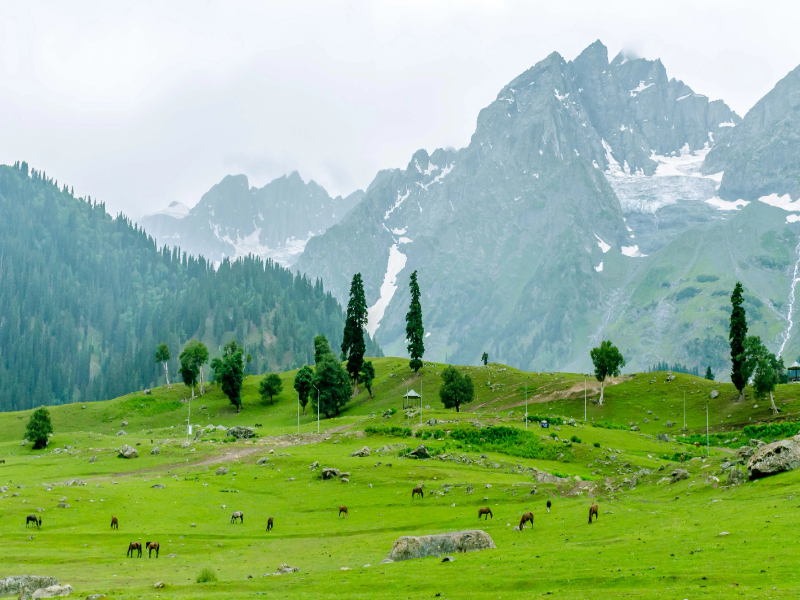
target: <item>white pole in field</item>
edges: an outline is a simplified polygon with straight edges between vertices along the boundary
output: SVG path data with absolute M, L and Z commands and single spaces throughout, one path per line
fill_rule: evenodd
M 298 428 L 297 432 L 299 436 L 300 430 L 300 404 L 299 393 L 298 391 L 297 398 L 297 424 Z
M 709 433 L 709 408 L 707 404 L 706 408 L 707 412 L 707 456 L 710 456 L 710 452 Z
M 422 375 L 420 372 L 420 397 L 419 401 L 420 415 L 420 425 L 422 425 Z
M 319 388 L 316 386 L 312 384 L 312 388 L 313 386 L 318 392 L 318 435 L 320 431 L 320 412 L 319 393 Z
M 525 417 L 526 431 L 528 428 L 528 416 L 527 395 L 527 381 L 525 384 Z
M 188 412 L 187 425 L 187 442 L 189 439 L 189 437 L 191 433 L 190 414 L 191 416 L 191 399 L 189 402 Z
M 584 421 L 588 420 L 587 419 L 587 398 L 586 381 L 586 377 L 584 380 L 584 409 L 585 407 Z
M 683 392 L 684 399 L 683 397 L 683 401 L 684 407 L 683 405 L 684 411 L 684 424 L 683 426 L 685 431 L 686 427 L 686 412 L 685 393 L 685 389 Z

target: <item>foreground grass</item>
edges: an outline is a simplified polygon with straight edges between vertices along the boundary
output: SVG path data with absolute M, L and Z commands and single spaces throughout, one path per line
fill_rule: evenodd
M 800 473 L 788 473 L 729 489 L 707 478 L 731 452 L 712 448 L 712 456 L 687 463 L 691 478 L 674 484 L 659 481 L 675 467 L 661 457 L 685 449 L 680 443 L 656 441 L 652 433 L 681 433 L 663 426 L 687 390 L 687 423 L 691 430 L 705 429 L 705 403 L 720 429 L 772 418 L 747 403 L 734 404 L 728 387 L 681 375 L 668 384 L 664 375 L 639 374 L 607 388 L 603 407 L 587 401 L 587 421 L 638 422 L 642 433 L 583 426 L 560 428 L 559 436 L 577 435 L 581 440 L 556 461 L 519 458 L 492 452 L 479 462 L 480 451 L 449 440 L 425 442 L 469 459 L 465 462 L 417 461 L 397 456 L 403 445 L 416 446 L 421 440 L 362 434 L 365 426 L 405 425 L 402 410 L 389 419 L 378 416 L 387 407 L 399 407 L 407 369 L 403 360 L 380 359 L 374 400 L 362 393 L 340 418 L 321 421 L 322 435 L 316 436 L 316 418 L 301 418 L 301 436 L 296 436 L 296 407 L 287 391 L 271 405 L 254 400 L 255 378 L 247 379 L 246 409 L 237 416 L 217 390 L 192 403 L 193 423 L 263 425 L 256 443 L 224 443 L 213 433 L 185 448 L 186 388 L 179 386 L 97 404 L 53 408 L 56 433 L 47 452 L 19 446 L 28 413 L 0 415 L 0 485 L 8 487 L 0 499 L 0 574 L 50 574 L 74 586 L 77 596 L 104 592 L 111 598 L 352 597 L 391 598 L 526 598 L 548 594 L 558 598 L 796 597 L 800 586 L 800 555 L 792 551 L 796 524 Z M 435 365 L 422 376 L 423 417 L 450 420 L 446 427 L 469 427 L 468 421 L 522 427 L 519 386 L 525 383 L 536 402 L 529 412 L 583 417 L 582 375 L 524 374 L 498 365 L 474 373 L 480 398 L 463 415 L 437 408 Z M 490 533 L 498 549 L 458 556 L 452 564 L 432 558 L 381 565 L 396 537 L 478 528 Z M 592 481 L 538 485 L 518 464 Z M 129 541 L 160 541 L 160 558 L 125 558 Z M 315 461 L 350 472 L 350 482 L 321 481 L 309 466 Z M 778 396 L 784 417 L 793 417 L 793 386 L 782 386 Z M 621 480 L 642 467 L 653 471 L 631 491 Z M 118 459 L 116 449 L 123 441 L 140 449 L 139 459 Z M 512 530 L 527 509 L 535 513 L 534 527 L 521 533 Z M 363 446 L 392 448 L 361 459 L 348 455 Z M 43 517 L 42 530 L 24 529 L 27 513 Z M 271 576 L 282 562 L 301 568 L 299 574 Z M 600 504 L 600 521 L 587 524 L 590 503 Z M 493 520 L 477 522 L 477 508 L 491 506 Z M 425 483 L 425 500 L 411 500 L 411 487 Z M 195 583 L 203 568 L 212 571 L 217 582 Z M 235 509 L 245 512 L 245 524 L 232 525 L 228 520 Z M 340 503 L 350 507 L 349 519 L 336 516 Z M 120 531 L 109 530 L 111 514 L 119 517 Z M 77 476 L 87 485 L 57 485 Z M 275 530 L 264 531 L 269 516 L 275 518 Z M 710 389 L 721 390 L 718 400 L 708 400 Z M 214 475 L 220 464 L 230 469 L 227 475 Z M 548 497 L 554 504 L 550 515 L 544 508 Z M 264 456 L 270 459 L 264 467 L 255 463 Z M 157 444 L 162 454 L 149 454 Z M 114 436 L 123 427 L 128 435 Z

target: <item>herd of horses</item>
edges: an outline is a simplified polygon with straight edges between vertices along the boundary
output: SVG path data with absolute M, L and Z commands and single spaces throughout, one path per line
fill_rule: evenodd
M 134 558 L 134 552 L 138 558 L 142 558 L 142 542 L 131 542 L 128 547 L 126 557 Z M 530 523 L 532 529 L 534 522 L 534 514 L 530 511 L 522 514 L 518 528 L 520 532 L 524 529 L 526 523 Z M 150 559 L 154 550 L 158 559 L 160 546 L 158 542 L 147 541 L 144 547 L 147 551 Z M 32 525 L 40 530 L 42 523 L 42 518 L 29 514 L 26 518 L 26 528 Z M 231 517 L 230 524 L 244 524 L 244 515 L 242 511 L 234 511 Z M 478 512 L 478 518 L 484 517 L 484 521 L 493 518 L 493 513 L 489 507 L 481 507 Z M 598 506 L 595 502 L 589 509 L 589 524 L 593 523 L 593 516 L 595 521 L 599 519 Z M 412 500 L 417 496 L 424 498 L 423 487 L 421 483 L 412 489 Z M 349 517 L 348 508 L 344 505 L 339 505 L 338 517 Z M 111 529 L 119 530 L 119 522 L 117 516 L 111 516 Z M 274 522 L 273 517 L 268 517 L 266 532 L 273 530 Z M 548 498 L 546 505 L 548 514 L 552 505 Z

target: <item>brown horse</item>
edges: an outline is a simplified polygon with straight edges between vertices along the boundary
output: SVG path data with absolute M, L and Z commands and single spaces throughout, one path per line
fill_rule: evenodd
M 243 512 L 241 511 L 237 511 L 233 513 L 231 518 L 230 523 L 236 523 L 237 519 L 240 520 L 241 524 L 243 524 Z
M 522 531 L 526 522 L 530 522 L 532 527 L 534 522 L 534 517 L 532 512 L 528 512 L 523 514 L 521 518 L 519 526 L 519 530 Z
M 113 529 L 117 529 L 117 531 L 119 527 L 118 524 L 118 520 L 116 516 L 112 516 L 111 521 L 111 528 Z
M 125 557 L 134 557 L 134 552 L 138 550 L 138 558 L 142 557 L 142 546 L 140 542 L 130 542 L 128 550 Z
M 268 532 L 272 530 L 273 526 L 273 517 L 269 517 L 268 520 L 266 531 Z
M 339 516 L 342 516 L 343 513 L 345 517 L 349 516 L 347 507 L 343 505 L 342 504 L 339 508 Z
M 148 549 L 149 554 L 149 558 L 152 557 L 152 551 L 155 550 L 156 552 L 156 558 L 158 558 L 159 550 L 160 547 L 158 542 L 152 542 L 148 541 L 147 543 L 146 541 L 146 549 Z
M 598 506 L 597 504 L 593 504 L 590 509 L 589 514 L 589 522 L 591 525 L 592 521 L 592 516 L 594 516 L 596 521 L 599 517 L 598 512 Z
M 488 520 L 490 516 L 493 520 L 493 514 L 489 507 L 479 508 L 479 518 L 480 520 L 481 516 L 487 515 L 486 516 L 484 520 Z
M 412 493 L 412 500 L 414 499 L 417 494 L 422 498 L 424 498 L 423 486 L 421 484 L 413 488 Z
M 26 528 L 28 527 L 31 522 L 32 522 L 35 527 L 40 528 L 42 523 L 41 517 L 40 516 L 37 520 L 37 517 L 33 515 L 28 515 L 26 518 Z

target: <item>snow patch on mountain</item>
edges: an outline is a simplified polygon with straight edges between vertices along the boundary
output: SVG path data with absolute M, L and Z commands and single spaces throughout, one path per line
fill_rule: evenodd
M 187 216 L 190 212 L 190 208 L 184 204 L 177 201 L 173 201 L 164 209 L 153 214 L 161 214 L 169 216 L 177 219 L 181 219 Z
M 387 210 L 384 216 L 384 220 L 387 220 L 394 210 L 400 207 L 405 200 L 409 197 L 411 191 L 406 190 L 405 194 L 401 195 L 401 193 L 398 189 L 396 201 L 388 211 Z
M 601 261 L 598 266 L 594 267 L 595 271 L 598 272 L 602 272 L 603 270 L 603 261 Z
M 625 246 L 621 247 L 621 251 L 624 256 L 635 258 L 644 257 L 648 256 L 640 252 L 638 245 L 632 246 Z
M 793 202 L 790 195 L 786 194 L 782 196 L 778 196 L 778 194 L 774 193 L 770 195 L 761 197 L 760 196 L 759 201 L 774 207 L 782 209 L 789 212 L 796 212 L 800 211 L 800 198 Z
M 606 243 L 596 234 L 594 234 L 596 238 L 598 241 L 598 245 L 601 250 L 604 254 L 610 250 L 611 246 Z
M 406 266 L 407 256 L 399 251 L 397 244 L 393 244 L 390 249 L 387 268 L 380 290 L 380 297 L 375 304 L 368 308 L 368 321 L 366 329 L 370 336 L 374 337 L 386 310 L 397 289 L 397 278 L 400 272 Z
M 741 199 L 734 201 L 726 201 L 716 196 L 715 196 L 705 201 L 707 203 L 718 208 L 718 210 L 728 211 L 731 210 L 738 210 L 748 205 L 750 202 Z

